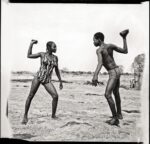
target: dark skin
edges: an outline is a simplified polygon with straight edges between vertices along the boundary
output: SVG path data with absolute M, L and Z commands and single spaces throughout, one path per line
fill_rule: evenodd
M 31 102 L 41 83 L 37 78 L 38 77 L 34 77 L 29 94 L 29 95 L 26 101 L 25 108 L 24 118 L 23 119 L 22 124 L 26 124 L 28 121 L 28 113 L 30 106 Z M 48 93 L 51 95 L 53 100 L 52 101 L 52 118 L 55 119 L 56 117 L 56 112 L 58 100 L 58 95 L 56 90 L 54 86 L 50 81 L 49 83 L 43 84 L 43 85 Z M 29 49 L 27 55 L 28 58 L 34 58 L 32 59 L 39 58 L 40 58 L 42 63 L 42 59 L 44 58 L 44 54 L 45 54 L 44 52 L 40 52 L 35 54 L 32 54 L 32 48 L 34 44 L 37 44 L 37 41 L 36 40 L 32 40 L 30 44 Z M 56 51 L 56 45 L 54 42 L 51 47 L 52 48 L 48 48 L 50 49 L 46 51 L 46 56 L 47 55 L 49 59 L 52 59 L 53 53 L 57 52 Z M 62 81 L 61 78 L 59 68 L 57 64 L 54 68 L 57 76 L 60 82 L 59 88 L 62 89 L 63 87 Z M 55 55 L 57 61 L 58 63 L 58 59 Z
M 117 67 L 116 63 L 115 63 L 113 55 L 113 51 L 115 51 L 119 53 L 127 54 L 128 53 L 128 49 L 126 39 L 127 33 L 128 35 L 129 30 L 125 30 L 120 33 L 120 34 L 123 39 L 123 48 L 121 48 L 113 44 L 107 44 L 102 41 L 100 40 L 102 39 L 96 39 L 95 37 L 93 38 L 94 44 L 97 47 L 99 47 L 96 52 L 97 54 L 98 60 L 98 64 L 93 77 L 92 82 L 94 86 L 97 86 L 98 82 L 98 75 L 103 65 L 107 71 L 111 70 Z M 113 117 L 109 122 L 111 125 L 115 125 L 119 124 L 119 120 L 117 119 L 121 119 L 123 118 L 121 112 L 121 102 L 119 90 L 120 84 L 120 78 L 118 79 L 113 78 L 109 79 L 107 84 L 105 92 L 105 96 L 107 100 L 111 110 Z M 112 92 L 114 95 L 116 103 L 117 110 L 116 112 L 115 105 L 115 104 L 112 98 Z

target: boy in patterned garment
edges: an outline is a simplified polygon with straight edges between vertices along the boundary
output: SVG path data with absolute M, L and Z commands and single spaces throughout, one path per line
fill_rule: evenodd
M 41 83 L 44 87 L 45 87 L 46 91 L 51 95 L 53 100 L 52 101 L 52 118 L 56 119 L 56 112 L 58 100 L 58 95 L 56 90 L 54 86 L 51 81 L 51 79 L 52 73 L 54 68 L 56 73 L 56 74 L 60 82 L 60 89 L 64 88 L 63 87 L 61 78 L 60 73 L 58 66 L 58 58 L 53 53 L 57 52 L 56 51 L 56 45 L 55 43 L 51 41 L 47 42 L 46 48 L 46 52 L 41 52 L 34 54 L 32 54 L 32 48 L 34 44 L 37 44 L 37 42 L 36 40 L 32 40 L 30 44 L 27 56 L 29 58 L 40 58 L 41 60 L 41 65 L 39 70 L 33 80 L 32 83 L 31 87 L 30 92 L 26 101 L 25 107 L 25 111 L 23 119 L 22 124 L 26 124 L 28 121 L 28 113 L 31 102 Z

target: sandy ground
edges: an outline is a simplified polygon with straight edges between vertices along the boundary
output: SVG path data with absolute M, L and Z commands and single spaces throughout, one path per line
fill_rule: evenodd
M 108 76 L 100 76 L 99 80 L 104 82 L 104 85 L 96 87 L 89 85 L 83 84 L 87 81 L 91 81 L 92 77 L 91 75 L 62 75 L 62 79 L 73 83 L 64 83 L 64 87 L 63 90 L 59 90 L 59 82 L 53 82 L 58 92 L 59 96 L 59 100 L 58 104 L 57 113 L 58 119 L 56 120 L 51 119 L 51 104 L 52 98 L 46 91 L 42 85 L 41 85 L 34 98 L 31 104 L 29 112 L 29 120 L 27 125 L 22 125 L 21 122 L 23 117 L 24 109 L 25 102 L 29 92 L 31 84 L 31 81 L 17 81 L 18 80 L 29 79 L 33 76 L 21 75 L 13 75 L 11 78 L 17 80 L 11 82 L 11 91 L 8 103 L 9 103 L 9 119 L 12 127 L 13 133 L 14 138 L 22 139 L 30 141 L 110 141 L 114 142 L 117 141 L 130 142 L 134 141 L 135 142 L 142 141 L 141 116 L 141 111 L 140 113 L 141 106 L 140 91 L 135 90 L 131 89 L 120 88 L 120 92 L 122 101 L 122 111 L 124 119 L 120 121 L 119 127 L 113 126 L 108 125 L 105 121 L 110 119 L 111 113 L 109 107 L 105 98 L 104 93 Z M 124 86 L 129 87 L 130 76 L 121 76 L 121 85 L 126 85 Z

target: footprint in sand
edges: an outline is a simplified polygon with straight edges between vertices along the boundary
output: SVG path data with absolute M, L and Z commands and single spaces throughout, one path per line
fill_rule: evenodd
M 99 94 L 94 93 L 87 93 L 84 95 L 95 96 L 104 96 Z
M 45 121 L 38 121 L 37 124 L 40 124 L 44 122 Z
M 59 128 L 62 128 L 68 126 L 76 125 L 85 124 L 83 125 L 93 126 L 91 124 L 84 122 L 71 121 L 68 122 L 64 125 Z
M 130 124 L 126 122 L 124 123 L 122 124 L 124 125 L 130 125 Z
M 123 110 L 124 112 L 131 113 L 140 113 L 140 111 L 138 110 Z
M 80 101 L 77 103 L 85 103 L 81 101 Z

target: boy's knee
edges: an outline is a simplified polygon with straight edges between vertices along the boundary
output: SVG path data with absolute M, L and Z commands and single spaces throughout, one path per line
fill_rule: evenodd
M 33 92 L 32 94 L 31 92 L 28 97 L 29 100 L 31 100 L 34 96 Z
M 119 95 L 119 91 L 117 90 L 115 91 L 113 91 L 114 96 L 115 95 Z
M 105 93 L 105 98 L 107 99 L 111 98 L 111 94 Z
M 58 100 L 58 94 L 53 94 L 53 99 Z

